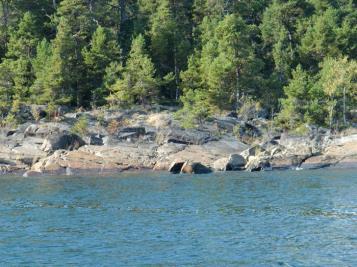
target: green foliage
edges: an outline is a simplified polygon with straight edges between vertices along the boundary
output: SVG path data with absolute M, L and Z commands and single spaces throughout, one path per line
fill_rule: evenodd
M 61 105 L 84 108 L 111 105 L 145 105 L 157 102 L 176 106 L 180 101 L 189 126 L 196 126 L 212 112 L 232 110 L 245 111 L 254 110 L 253 101 L 257 101 L 270 114 L 278 113 L 276 121 L 285 127 L 293 129 L 307 123 L 335 127 L 349 124 L 356 105 L 355 72 L 357 49 L 357 12 L 355 1 L 339 0 L 262 0 L 240 1 L 214 0 L 95 0 L 34 0 L 0 1 L 0 114 L 2 118 L 15 116 L 11 111 L 13 102 L 44 104 L 54 107 Z
M 17 99 L 23 101 L 29 97 L 29 91 L 34 79 L 34 75 L 31 63 L 31 60 L 34 56 L 38 40 L 35 19 L 30 12 L 26 12 L 20 21 L 18 27 L 13 29 L 10 33 L 7 50 L 5 58 L 1 64 L 0 70 L 1 90 L 0 96 L 2 95 L 5 99 L 12 100 Z
M 211 113 L 211 111 L 207 103 L 206 95 L 203 91 L 199 90 L 194 91 L 192 90 L 187 90 L 181 98 L 181 101 L 183 105 L 182 109 L 176 113 L 176 118 L 181 121 L 182 126 L 185 128 L 195 128 L 201 126 L 204 121 Z
M 48 102 L 47 108 L 46 110 L 48 119 L 51 120 L 55 119 L 57 117 L 57 113 L 58 107 L 54 102 L 50 102 L 49 104 Z
M 280 124 L 288 129 L 292 129 L 304 122 L 304 116 L 307 111 L 309 98 L 307 97 L 312 87 L 312 82 L 310 77 L 307 72 L 304 71 L 300 65 L 293 71 L 292 76 L 293 76 L 288 86 L 284 87 L 286 98 L 281 100 L 283 107 L 277 119 Z
M 169 98 L 177 99 L 179 91 L 179 72 L 186 67 L 187 59 L 191 50 L 190 34 L 192 30 L 191 28 L 189 15 L 187 11 L 191 8 L 191 1 L 182 1 L 163 0 L 157 1 L 158 5 L 151 14 L 149 24 L 150 22 L 150 27 L 149 36 L 151 40 L 151 45 L 150 50 L 159 75 L 164 76 L 170 73 L 174 73 L 174 84 L 167 83 L 166 90 L 161 90 L 161 94 Z
M 263 109 L 261 103 L 256 101 L 250 97 L 244 97 L 242 100 L 243 104 L 241 106 L 238 111 L 239 118 L 241 118 L 245 120 L 249 120 L 253 119 L 258 118 Z
M 216 20 L 204 19 L 203 45 L 201 53 L 197 52 L 189 61 L 188 70 L 181 74 L 182 83 L 187 92 L 199 89 L 206 94 L 206 104 L 213 109 L 217 108 L 225 110 L 237 109 L 241 103 L 241 97 L 245 94 L 253 94 L 258 91 L 261 83 L 259 73 L 261 62 L 256 58 L 254 50 L 250 42 L 250 36 L 253 32 L 253 28 L 246 24 L 242 18 L 236 15 L 228 15 L 216 25 Z
M 159 82 L 155 76 L 155 69 L 153 64 L 145 49 L 145 41 L 143 36 L 141 34 L 133 40 L 132 47 L 121 78 L 117 80 L 115 84 L 110 88 L 111 94 L 107 99 L 112 103 L 121 105 L 146 104 L 152 103 L 157 96 Z
M 88 120 L 86 116 L 81 116 L 73 126 L 72 125 L 71 132 L 76 134 L 82 137 L 84 137 L 88 132 L 88 124 L 89 124 Z
M 51 92 L 48 87 L 49 77 L 48 73 L 51 71 L 51 65 L 50 65 L 52 57 L 52 47 L 50 43 L 44 38 L 37 46 L 37 50 L 36 57 L 32 61 L 32 66 L 34 71 L 35 79 L 34 83 L 32 85 L 30 90 L 31 94 L 31 102 L 38 104 L 45 104 L 53 100 L 51 97 Z
M 339 56 L 341 53 L 338 47 L 337 39 L 338 23 L 338 10 L 330 8 L 323 13 L 319 15 L 314 16 L 311 21 L 314 21 L 307 28 L 306 32 L 301 40 L 301 46 L 300 50 L 305 61 L 306 61 L 310 64 L 316 65 L 327 56 Z
M 88 70 L 88 80 L 91 82 L 87 84 L 92 93 L 92 97 L 91 101 L 94 106 L 105 104 L 105 98 L 108 94 L 104 87 L 103 80 L 106 69 L 112 62 L 119 62 L 121 54 L 120 49 L 113 35 L 109 30 L 99 26 L 94 33 L 89 48 L 87 47 L 84 48 L 82 53 L 84 58 L 84 63 Z
M 298 136 L 306 136 L 309 132 L 308 126 L 307 128 L 305 124 L 301 124 L 296 126 L 295 127 L 290 133 Z
M 48 81 L 45 88 L 46 92 L 49 96 L 50 100 L 58 104 L 68 104 L 75 100 L 75 92 L 74 90 L 76 81 L 80 74 L 76 66 L 77 63 L 75 49 L 76 51 L 76 43 L 73 37 L 68 21 L 64 18 L 62 18 L 58 26 L 58 31 L 56 38 L 53 42 L 52 47 L 51 67 L 48 74 Z
M 287 98 L 281 100 L 283 107 L 277 119 L 279 123 L 292 130 L 301 124 L 306 123 L 329 126 L 331 128 L 340 126 L 347 123 L 346 114 L 356 106 L 357 94 L 357 87 L 356 83 L 357 77 L 357 62 L 354 60 L 349 61 L 346 57 L 341 59 L 327 58 L 320 65 L 321 71 L 313 77 L 310 75 L 299 66 L 293 73 L 293 77 L 288 86 L 284 88 Z
M 331 128 L 334 122 L 338 124 L 346 124 L 346 113 L 348 109 L 355 108 L 357 103 L 357 60 L 349 61 L 346 57 L 340 59 L 326 58 L 321 66 L 319 85 L 320 85 L 327 98 L 326 107 L 328 111 L 328 124 Z

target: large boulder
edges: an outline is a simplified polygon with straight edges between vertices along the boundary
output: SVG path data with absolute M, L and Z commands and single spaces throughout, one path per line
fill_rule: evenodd
M 228 159 L 228 164 L 227 162 L 226 170 L 233 171 L 237 170 L 241 170 L 244 169 L 245 165 L 246 165 L 246 161 L 243 156 L 242 156 L 238 154 L 231 154 Z
M 228 157 L 224 157 L 226 158 L 221 158 L 217 160 L 213 163 L 213 169 L 216 171 L 226 171 L 227 169 L 228 161 L 229 161 Z
M 240 155 L 236 154 L 232 154 L 228 157 L 223 158 L 216 160 L 213 164 L 213 169 L 216 171 L 233 171 L 244 170 L 246 164 L 246 160 Z
M 85 143 L 82 139 L 82 138 L 75 134 L 69 133 L 64 133 L 66 132 L 58 134 L 53 134 L 46 137 L 40 149 L 46 152 L 51 152 L 62 149 L 67 150 L 75 150 L 85 145 Z
M 281 138 L 279 144 L 286 148 L 286 153 L 291 155 L 295 155 L 308 157 L 322 152 L 324 148 L 325 144 L 329 140 L 329 135 L 314 134 L 309 136 L 292 136 L 285 133 L 281 135 Z
M 188 174 L 204 174 L 211 173 L 212 171 L 211 169 L 200 163 L 196 162 L 192 162 L 186 161 L 183 165 L 181 169 L 181 173 Z
M 251 157 L 245 167 L 246 171 L 254 172 L 258 171 L 271 170 L 271 165 L 268 158 L 262 157 L 257 156 L 255 157 Z

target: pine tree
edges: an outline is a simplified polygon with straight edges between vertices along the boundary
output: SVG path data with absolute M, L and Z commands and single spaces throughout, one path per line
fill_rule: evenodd
M 298 127 L 305 122 L 304 117 L 307 111 L 309 98 L 308 97 L 309 93 L 312 87 L 311 77 L 309 76 L 307 72 L 302 69 L 301 64 L 292 72 L 292 78 L 289 83 L 284 89 L 285 94 L 286 98 L 281 100 L 283 107 L 277 119 L 280 124 L 289 129 L 294 129 Z
M 329 116 L 328 117 L 328 124 L 332 129 L 334 122 L 337 123 L 346 125 L 347 121 L 346 114 L 348 109 L 356 106 L 357 102 L 357 61 L 354 60 L 350 61 L 346 57 L 340 59 L 326 58 L 321 65 L 320 77 L 319 84 L 327 97 L 327 108 Z
M 57 15 L 56 19 L 57 21 L 63 18 L 66 20 L 77 46 L 81 48 L 88 42 L 89 42 L 96 25 L 93 19 L 93 15 L 90 9 L 90 3 L 85 0 L 62 0 L 57 10 Z
M 175 77 L 175 83 L 174 88 L 167 94 L 165 91 L 161 92 L 168 97 L 177 100 L 179 96 L 179 72 L 186 67 L 187 58 L 190 52 L 191 46 L 191 41 L 190 39 L 192 30 L 190 24 L 190 14 L 187 14 L 191 7 L 187 0 L 180 1 L 174 0 L 159 0 L 159 4 L 154 13 L 152 13 L 150 21 L 151 25 L 150 33 L 151 43 L 151 49 L 154 61 L 157 67 L 159 73 L 162 77 L 170 73 L 173 73 Z
M 121 62 L 121 56 L 120 49 L 114 37 L 109 30 L 99 26 L 94 33 L 89 47 L 84 48 L 83 52 L 82 52 L 85 64 L 88 70 L 88 80 L 87 82 L 91 92 L 92 92 L 92 102 L 96 105 L 105 103 L 104 99 L 107 95 L 103 91 L 103 78 L 106 69 L 111 62 Z
M 83 74 L 78 66 L 78 57 L 79 51 L 77 51 L 76 42 L 72 34 L 71 28 L 68 21 L 63 17 L 62 17 L 57 27 L 57 34 L 55 39 L 52 44 L 52 48 L 51 67 L 48 74 L 48 81 L 46 84 L 46 94 L 50 96 L 51 102 L 58 104 L 69 104 L 80 103 L 79 84 L 79 80 Z
M 257 73 L 260 70 L 259 63 L 255 57 L 254 51 L 249 39 L 250 33 L 250 28 L 241 18 L 236 15 L 228 15 L 220 22 L 215 30 L 215 37 L 203 47 L 202 56 L 202 74 L 205 78 L 207 83 L 212 104 L 222 109 L 238 108 L 240 99 L 243 94 L 249 94 L 253 92 L 257 89 L 254 83 L 248 84 L 246 79 Z M 253 64 L 255 69 L 252 68 Z
M 313 9 L 312 5 L 305 1 L 299 1 L 295 0 L 289 1 L 281 1 L 275 0 L 268 7 L 263 14 L 262 22 L 259 26 L 263 43 L 264 52 L 263 53 L 264 60 L 269 68 L 265 71 L 265 75 L 269 78 L 270 87 L 274 88 L 275 94 L 268 93 L 272 96 L 278 97 L 283 95 L 283 87 L 286 86 L 292 74 L 292 70 L 294 70 L 299 63 L 299 59 L 297 51 L 300 41 L 300 27 L 304 28 L 303 21 L 310 18 L 313 13 Z
M 336 9 L 329 8 L 321 14 L 316 16 L 312 19 L 313 23 L 309 25 L 306 32 L 301 40 L 301 46 L 300 50 L 304 61 L 307 66 L 318 68 L 318 63 L 328 56 L 335 57 L 341 55 L 341 52 L 338 48 L 337 38 L 338 24 L 338 13 Z
M 45 104 L 51 101 L 51 92 L 48 90 L 46 90 L 48 85 L 48 73 L 50 73 L 52 67 L 50 63 L 52 58 L 52 47 L 50 43 L 44 38 L 38 45 L 36 51 L 36 57 L 32 60 L 32 64 L 34 72 L 36 78 L 31 88 L 31 102 L 39 104 Z
M 155 69 L 153 64 L 145 49 L 145 41 L 143 36 L 140 35 L 133 40 L 132 47 L 121 78 L 117 80 L 111 89 L 111 94 L 108 98 L 108 102 L 122 105 L 145 104 L 151 103 L 157 98 L 159 82 L 155 75 Z
M 6 95 L 6 99 L 17 99 L 22 102 L 26 102 L 29 96 L 29 91 L 34 79 L 34 75 L 31 63 L 32 58 L 34 57 L 38 40 L 35 18 L 30 12 L 24 13 L 24 15 L 18 26 L 18 28 L 13 30 L 10 34 L 8 45 L 8 49 L 6 55 L 6 59 L 1 64 L 4 66 L 0 69 L 5 72 L 0 74 L 3 86 Z
M 57 26 L 57 32 L 55 40 L 53 42 L 53 52 L 52 63 L 53 67 L 50 74 L 49 83 L 48 87 L 57 102 L 66 103 L 70 103 L 77 106 L 88 106 L 91 99 L 91 93 L 86 83 L 87 72 L 81 52 L 90 39 L 94 30 L 95 25 L 88 1 L 82 0 L 64 0 L 60 2 L 55 19 Z

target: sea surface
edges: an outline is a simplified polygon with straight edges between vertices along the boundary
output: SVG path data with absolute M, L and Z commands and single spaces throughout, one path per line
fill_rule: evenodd
M 247 173 L 243 172 L 190 176 L 161 173 L 131 173 L 108 177 L 52 177 L 26 178 L 10 176 L 0 178 L 0 266 L 325 266 L 357 266 L 357 170 L 317 170 L 313 171 L 298 171 Z

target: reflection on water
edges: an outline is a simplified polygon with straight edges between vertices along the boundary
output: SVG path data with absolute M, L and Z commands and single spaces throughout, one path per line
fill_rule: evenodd
M 0 177 L 0 266 L 32 266 L 45 265 L 66 266 L 70 265 L 119 266 L 153 265 L 226 266 L 357 266 L 357 174 L 352 170 L 337 171 L 317 171 L 213 174 L 201 176 L 172 176 L 165 174 L 122 174 L 117 177 L 104 178 L 88 177 L 30 178 Z

